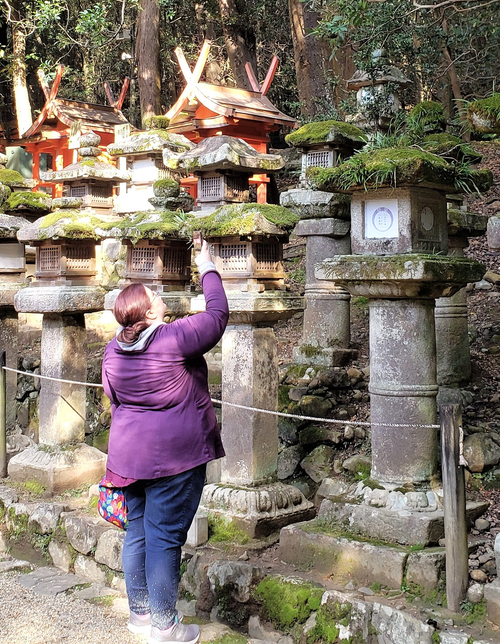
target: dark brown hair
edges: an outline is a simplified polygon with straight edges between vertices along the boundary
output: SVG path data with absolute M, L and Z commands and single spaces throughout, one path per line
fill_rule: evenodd
M 120 292 L 115 302 L 113 309 L 113 313 L 117 322 L 124 327 L 118 335 L 117 338 L 120 342 L 131 343 L 135 341 L 143 330 L 149 326 L 146 320 L 146 314 L 152 305 L 144 284 L 135 283 L 128 286 Z

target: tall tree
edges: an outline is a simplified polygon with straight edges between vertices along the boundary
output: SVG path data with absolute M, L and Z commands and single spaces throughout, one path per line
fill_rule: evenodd
M 159 25 L 159 0 L 140 0 L 137 18 L 136 54 L 138 84 L 140 97 L 141 117 L 143 125 L 147 118 L 161 113 L 161 91 Z
M 252 88 L 245 70 L 245 63 L 250 62 L 254 70 L 257 70 L 256 45 L 256 36 L 252 18 L 249 14 L 248 6 L 245 0 L 218 0 L 226 49 L 237 86 L 251 90 Z
M 18 0 L 13 0 L 9 3 L 4 0 L 4 4 L 6 8 L 6 18 L 11 27 L 12 49 L 12 80 L 15 109 L 18 133 L 20 137 L 32 125 L 32 114 L 28 91 L 27 80 L 26 51 L 26 44 L 27 32 L 32 31 L 31 27 L 28 23 L 23 14 L 23 9 L 22 2 Z

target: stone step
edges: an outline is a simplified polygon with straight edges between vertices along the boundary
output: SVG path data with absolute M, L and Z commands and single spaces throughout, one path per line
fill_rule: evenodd
M 32 590 L 35 594 L 53 596 L 66 591 L 76 586 L 86 583 L 85 579 L 71 573 L 66 573 L 55 567 L 47 566 L 36 570 L 32 572 L 19 577 L 19 583 L 24 587 Z

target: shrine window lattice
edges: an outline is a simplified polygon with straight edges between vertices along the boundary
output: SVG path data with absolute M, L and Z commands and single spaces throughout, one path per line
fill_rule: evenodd
M 245 197 L 248 190 L 248 183 L 246 179 L 242 177 L 238 177 L 228 176 L 226 182 L 226 192 L 227 198 L 232 199 L 243 200 Z
M 163 272 L 169 274 L 184 274 L 186 269 L 186 251 L 181 248 L 170 248 L 166 247 L 163 251 Z
M 331 155 L 330 151 L 327 150 L 323 151 L 312 151 L 307 153 L 307 167 L 330 167 L 332 164 Z
M 155 248 L 143 248 L 141 247 L 132 249 L 132 255 L 131 268 L 132 272 L 145 274 L 154 272 L 155 264 Z
M 70 190 L 70 196 L 73 197 L 82 197 L 86 196 L 87 192 L 87 186 L 83 185 L 84 186 L 72 186 Z
M 222 244 L 220 250 L 220 255 L 222 262 L 222 270 L 227 272 L 238 271 L 243 272 L 247 270 L 247 265 L 248 249 L 246 244 Z
M 56 246 L 40 248 L 39 252 L 40 270 L 41 272 L 59 271 L 60 267 L 60 247 Z
M 259 243 L 255 244 L 256 270 L 274 271 L 278 269 L 279 265 L 279 250 L 277 246 L 273 245 Z
M 222 177 L 201 177 L 201 198 L 207 199 L 212 198 L 217 199 L 222 197 Z
M 71 246 L 67 248 L 66 261 L 66 266 L 67 270 L 89 270 L 91 267 L 91 261 L 93 257 L 92 249 L 88 246 L 77 246 L 73 247 Z

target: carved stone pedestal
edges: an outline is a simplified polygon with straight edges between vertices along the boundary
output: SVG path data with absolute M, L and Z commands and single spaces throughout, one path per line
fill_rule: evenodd
M 276 290 L 260 293 L 229 292 L 228 296 L 230 313 L 230 321 L 222 340 L 222 435 L 226 456 L 221 463 L 221 483 L 206 485 L 201 502 L 202 508 L 228 518 L 252 537 L 264 536 L 289 523 L 310 518 L 314 513 L 314 508 L 295 487 L 277 483 L 278 429 L 277 416 L 257 411 L 261 409 L 276 411 L 278 398 L 278 368 L 275 335 L 271 324 L 280 319 L 286 319 L 303 307 L 303 298 L 286 295 Z M 223 403 L 235 403 L 251 409 L 241 409 Z M 201 304 L 198 299 L 193 305 Z
M 16 295 L 15 304 L 18 312 L 29 313 L 43 313 L 41 353 L 41 375 L 58 380 L 41 380 L 39 403 L 39 445 L 22 452 L 11 459 L 8 468 L 9 476 L 15 480 L 36 480 L 52 492 L 78 487 L 85 483 L 96 482 L 105 470 L 106 455 L 98 450 L 83 443 L 85 436 L 86 402 L 85 386 L 66 383 L 61 380 L 85 382 L 87 378 L 87 345 L 84 313 L 103 309 L 104 301 L 104 290 L 90 286 L 64 286 L 54 287 L 40 286 L 25 288 Z

